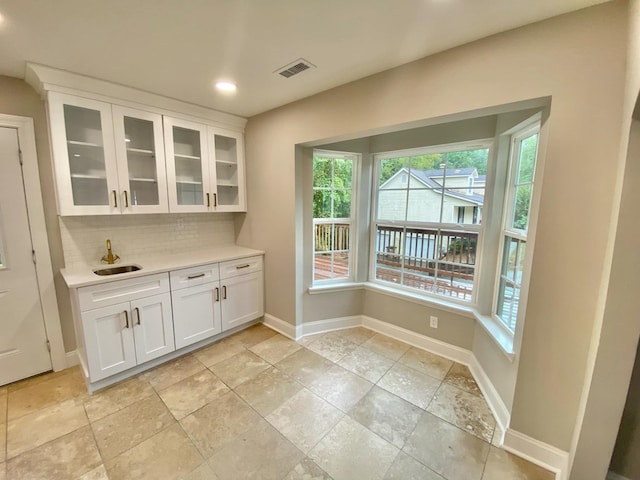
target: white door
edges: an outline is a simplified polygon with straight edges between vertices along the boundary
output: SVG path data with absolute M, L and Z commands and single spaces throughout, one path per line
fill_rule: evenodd
M 221 306 L 223 331 L 225 331 L 248 322 L 257 318 L 264 314 L 263 300 L 263 274 L 262 271 L 225 279 L 221 281 L 222 285 L 222 301 Z
M 52 366 L 47 346 L 47 339 L 32 252 L 32 247 L 19 154 L 18 134 L 15 128 L 0 128 L 0 385 L 50 370 Z
M 215 335 L 221 332 L 220 311 L 220 291 L 218 281 L 190 287 L 172 292 L 173 316 L 176 348 L 182 348 Z
M 169 293 L 166 293 L 131 301 L 131 310 L 134 333 L 137 365 L 174 351 L 175 348 L 171 304 L 171 297 Z
M 136 360 L 133 329 L 133 321 L 130 311 L 130 302 L 123 303 L 82 312 L 82 321 L 85 339 L 90 378 L 92 382 L 99 380 L 136 366 Z

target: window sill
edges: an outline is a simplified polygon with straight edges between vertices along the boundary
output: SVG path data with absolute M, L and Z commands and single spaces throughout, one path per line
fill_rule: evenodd
M 474 316 L 478 322 L 488 334 L 490 338 L 494 341 L 501 351 L 511 363 L 515 359 L 514 344 L 513 346 L 514 341 L 513 334 L 505 329 L 502 325 L 499 324 L 497 320 L 489 316 L 481 314 L 474 310 Z
M 475 308 L 439 299 L 400 290 L 370 282 L 344 282 L 321 285 L 317 285 L 309 288 L 308 293 L 312 295 L 362 289 L 384 294 L 396 298 L 449 312 L 469 318 L 474 318 L 488 334 L 511 363 L 516 357 L 513 346 L 513 335 L 500 325 L 497 320 L 489 316 L 480 314 Z

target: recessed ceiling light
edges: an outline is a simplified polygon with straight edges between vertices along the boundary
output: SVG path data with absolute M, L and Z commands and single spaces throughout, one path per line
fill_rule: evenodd
M 236 91 L 237 87 L 235 83 L 227 81 L 218 81 L 215 86 L 219 90 L 225 92 L 231 92 Z

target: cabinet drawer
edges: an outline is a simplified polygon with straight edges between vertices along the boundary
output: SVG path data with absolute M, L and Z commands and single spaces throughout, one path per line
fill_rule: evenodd
M 171 290 L 174 291 L 196 285 L 212 282 L 219 280 L 219 275 L 218 264 L 214 263 L 185 269 L 177 270 L 169 272 L 171 285 Z
M 163 293 L 169 292 L 169 278 L 166 273 L 162 273 L 97 285 L 79 288 L 78 294 L 80 309 L 82 311 L 90 310 Z
M 222 279 L 231 278 L 236 276 L 263 270 L 263 261 L 262 256 L 256 256 L 254 257 L 249 257 L 220 263 L 220 278 Z

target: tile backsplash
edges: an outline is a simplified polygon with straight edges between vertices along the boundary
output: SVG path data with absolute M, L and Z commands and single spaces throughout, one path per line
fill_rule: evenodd
M 98 264 L 102 256 L 106 254 L 106 240 L 111 239 L 113 253 L 119 255 L 124 262 L 135 262 L 137 257 L 169 253 L 179 253 L 235 243 L 234 222 L 234 214 L 208 214 L 172 214 L 104 216 L 59 217 L 60 228 L 66 267 L 71 267 L 81 264 Z

